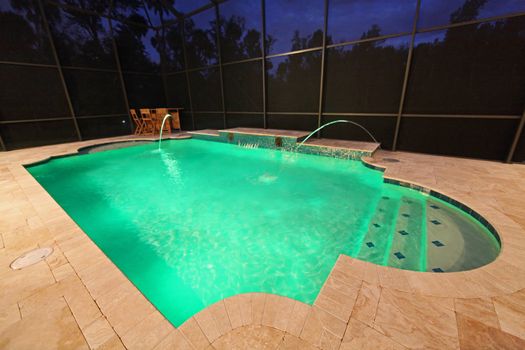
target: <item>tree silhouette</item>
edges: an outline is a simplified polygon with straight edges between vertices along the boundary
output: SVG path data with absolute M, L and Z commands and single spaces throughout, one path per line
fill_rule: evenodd
M 525 23 L 525 17 L 514 17 L 508 19 L 450 28 L 434 39 L 420 42 L 415 49 L 413 70 L 410 79 L 406 107 L 409 112 L 418 113 L 491 114 L 521 114 L 523 107 L 522 102 L 525 97 L 525 40 L 522 34 Z M 475 20 L 487 0 L 467 0 L 451 14 L 451 22 Z
M 321 62 L 321 56 L 319 51 L 313 52 L 290 55 L 283 59 L 270 59 L 267 64 L 268 74 L 268 102 L 270 111 L 289 112 L 287 111 L 302 112 L 316 112 L 318 104 Z M 316 29 L 312 33 L 301 38 L 299 30 L 295 31 L 290 43 L 293 51 L 301 50 L 307 48 L 321 45 L 322 41 L 323 33 L 321 29 Z M 278 62 L 276 67 L 274 61 Z
M 182 30 L 181 22 L 177 22 L 169 26 L 163 28 L 162 34 L 164 38 L 164 50 L 166 70 L 170 72 L 183 70 L 185 66 L 184 60 L 184 56 L 182 34 L 181 30 Z
M 45 33 L 39 8 L 33 1 L 25 0 L 11 0 L 9 3 L 10 10 L 0 12 L 0 47 L 2 47 L 1 54 L 4 60 L 51 63 L 52 59 L 49 44 L 49 40 Z
M 221 35 L 221 49 L 223 53 L 223 59 L 226 61 L 240 60 L 246 58 L 259 57 L 262 55 L 261 46 L 261 33 L 254 28 L 249 29 L 246 25 L 246 18 L 234 15 L 227 19 L 220 17 Z
M 85 10 L 93 11 L 102 14 L 107 14 L 109 5 L 109 1 L 105 0 L 61 0 L 64 4 L 79 8 Z
M 116 22 L 114 25 L 114 33 L 119 53 L 119 57 L 124 70 L 128 70 L 148 72 L 155 72 L 159 71 L 159 63 L 152 60 L 150 50 L 161 50 L 162 41 L 158 36 L 157 32 L 149 28 L 124 22 Z M 151 38 L 148 38 L 149 34 L 152 34 Z
M 69 10 L 50 5 L 46 5 L 46 13 L 60 60 L 62 65 L 69 66 L 90 66 L 108 68 L 115 68 L 115 63 L 109 29 L 109 25 L 106 18 L 101 16 L 85 14 L 74 10 Z
M 184 21 L 184 29 L 187 55 L 188 59 L 188 65 L 191 67 L 200 67 L 210 65 L 216 63 L 217 58 L 216 31 L 216 20 L 214 15 L 210 21 L 209 19 L 207 25 L 200 27 L 196 26 L 195 21 L 191 18 Z M 213 12 L 206 12 L 207 15 Z M 213 11 L 213 9 L 209 9 L 208 11 Z
M 406 41 L 396 44 L 391 44 L 386 40 L 375 40 L 339 47 L 331 48 L 327 50 L 326 68 L 325 111 L 332 112 L 392 113 L 396 111 L 399 105 L 400 92 L 403 81 L 404 70 L 408 51 L 408 42 Z M 381 35 L 381 29 L 377 24 L 373 24 L 367 31 L 362 34 L 361 39 L 373 38 Z
M 469 21 L 477 19 L 479 14 L 479 10 L 487 3 L 487 0 L 466 0 L 464 4 L 453 12 L 450 16 L 450 23 L 457 23 Z

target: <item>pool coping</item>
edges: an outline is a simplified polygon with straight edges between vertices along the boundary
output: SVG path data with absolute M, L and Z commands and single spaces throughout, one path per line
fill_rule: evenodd
M 304 322 L 300 331 L 295 330 L 298 336 L 314 345 L 323 347 L 322 334 L 309 335 L 307 325 L 317 320 L 320 325 L 315 326 L 329 331 L 329 337 L 335 336 L 341 342 L 340 322 L 349 322 L 349 318 L 333 315 L 339 311 L 325 303 L 331 280 L 342 281 L 350 288 L 354 282 L 361 285 L 365 283 L 383 289 L 388 289 L 427 297 L 448 298 L 485 298 L 512 294 L 525 288 L 525 254 L 522 253 L 525 243 L 521 237 L 523 233 L 521 226 L 503 214 L 482 203 L 470 203 L 468 199 L 458 198 L 459 203 L 469 203 L 468 208 L 484 216 L 499 234 L 502 244 L 500 254 L 493 262 L 473 270 L 460 272 L 436 273 L 417 272 L 376 265 L 341 254 L 312 306 L 293 306 L 288 316 L 278 312 L 279 309 L 290 311 L 289 303 L 298 304 L 266 293 L 255 293 L 250 298 L 263 298 L 262 319 L 252 324 L 265 324 L 277 328 L 287 328 L 277 315 L 290 319 L 294 314 L 293 310 L 298 309 Z M 113 263 L 58 205 L 23 166 L 59 157 L 78 154 L 79 149 L 100 144 L 101 139 L 50 146 L 37 147 L 41 150 L 45 149 L 50 155 L 44 159 L 38 154 L 21 159 L 15 157 L 8 166 L 16 181 L 30 200 L 33 195 L 38 196 L 38 203 L 44 206 L 44 211 L 40 212 L 40 216 L 51 221 L 61 220 L 72 232 L 65 232 L 62 227 L 58 227 L 48 224 L 48 228 L 54 236 L 53 240 L 60 248 L 94 300 L 99 299 L 92 281 L 83 277 L 82 272 L 86 270 L 85 262 L 77 264 L 70 253 L 76 249 L 73 242 L 82 241 L 84 249 L 82 255 L 89 249 L 94 258 L 114 273 L 123 275 Z M 191 338 L 198 327 L 210 343 L 233 329 L 233 322 L 227 305 L 235 303 L 226 298 L 208 307 L 191 318 L 175 330 L 170 331 L 170 337 L 176 341 L 185 342 L 195 345 Z M 402 184 L 414 185 L 426 190 L 434 191 L 450 198 L 445 192 L 404 179 L 388 176 L 388 167 L 377 164 L 373 159 L 364 157 L 363 164 L 384 172 L 384 178 Z M 105 139 L 111 142 L 134 141 L 141 140 L 154 142 L 154 138 L 138 138 L 131 136 Z M 121 340 L 125 339 L 130 329 L 123 330 L 112 324 L 112 328 Z M 217 327 L 218 320 L 226 315 L 232 327 Z M 127 283 L 139 292 L 143 299 L 140 303 L 152 304 L 134 286 L 130 280 L 126 278 Z M 125 305 L 115 305 L 124 313 L 128 312 Z M 267 321 L 263 322 L 264 315 L 271 313 Z M 112 321 L 111 315 L 105 315 L 111 325 Z M 210 319 L 215 320 L 215 326 L 211 326 Z M 251 303 L 252 313 L 255 304 Z M 45 208 L 51 208 L 49 214 Z M 211 331 L 211 327 L 220 331 Z M 327 297 L 333 301 L 333 296 Z M 156 313 L 161 313 L 155 308 Z

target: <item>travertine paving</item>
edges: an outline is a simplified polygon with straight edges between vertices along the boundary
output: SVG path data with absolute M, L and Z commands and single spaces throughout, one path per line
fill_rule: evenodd
M 411 181 L 440 191 L 470 206 L 490 221 L 501 235 L 503 247 L 500 257 L 489 265 L 472 271 L 440 274 L 413 272 L 378 266 L 341 255 L 314 304 L 310 306 L 284 297 L 259 293 L 238 295 L 218 302 L 193 317 L 176 329 L 167 321 L 78 227 L 27 172 L 21 165 L 56 155 L 74 152 L 81 147 L 125 138 L 112 138 L 43 147 L 0 153 L 0 349 L 52 349 L 56 348 L 129 349 L 392 349 L 418 348 L 435 349 L 525 349 L 525 196 L 525 166 L 484 161 L 395 152 L 378 151 L 369 162 L 386 167 L 385 176 Z M 55 252 L 44 261 L 18 271 L 11 270 L 8 265 L 23 252 L 43 246 L 52 246 Z M 399 163 L 384 162 L 382 158 L 397 158 Z

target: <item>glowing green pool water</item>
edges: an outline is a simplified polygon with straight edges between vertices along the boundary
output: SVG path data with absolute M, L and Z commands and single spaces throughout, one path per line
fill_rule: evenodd
M 158 309 L 176 326 L 207 306 L 225 297 L 248 292 L 266 292 L 286 296 L 312 304 L 340 253 L 379 264 L 420 271 L 455 271 L 473 268 L 491 262 L 498 254 L 499 246 L 491 234 L 476 221 L 445 203 L 414 191 L 383 183 L 382 173 L 364 167 L 360 162 L 262 149 L 248 149 L 226 144 L 191 139 L 164 142 L 160 152 L 155 143 L 84 155 L 61 158 L 27 168 L 63 208 Z

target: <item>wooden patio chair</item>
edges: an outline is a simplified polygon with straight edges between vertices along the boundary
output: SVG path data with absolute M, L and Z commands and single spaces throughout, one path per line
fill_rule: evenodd
M 173 109 L 168 112 L 172 115 L 171 122 L 173 129 L 175 129 L 179 131 L 177 132 L 181 132 L 180 117 L 180 109 Z
M 146 108 L 141 108 L 140 111 L 141 118 L 144 123 L 143 133 L 141 134 L 149 134 L 154 135 L 155 131 L 155 125 L 153 117 L 150 111 L 150 109 Z
M 162 125 L 161 125 L 165 116 L 165 115 L 169 113 L 167 108 L 157 108 L 153 110 L 153 114 L 155 115 L 155 130 L 160 132 Z M 171 121 L 168 119 L 166 123 L 164 125 L 163 133 L 167 132 L 172 133 L 171 128 Z
M 138 115 L 135 109 L 130 109 L 130 113 L 133 121 L 135 125 L 135 128 L 134 135 L 141 135 L 143 132 L 145 127 L 145 123 Z

